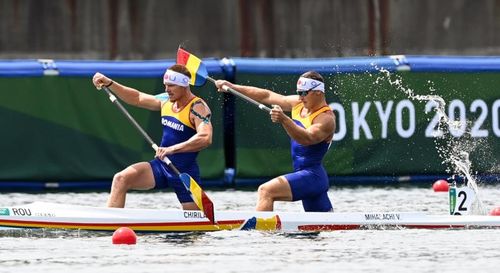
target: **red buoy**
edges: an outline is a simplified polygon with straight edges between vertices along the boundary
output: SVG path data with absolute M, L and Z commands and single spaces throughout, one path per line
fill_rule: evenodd
M 490 216 L 500 216 L 500 207 L 499 207 L 492 209 L 489 213 Z
M 112 243 L 115 244 L 127 244 L 131 245 L 132 244 L 136 244 L 137 238 L 135 232 L 131 229 L 127 227 L 119 227 L 113 234 L 112 239 Z
M 448 192 L 449 190 L 449 185 L 447 181 L 442 179 L 441 179 L 434 182 L 433 187 L 434 192 Z

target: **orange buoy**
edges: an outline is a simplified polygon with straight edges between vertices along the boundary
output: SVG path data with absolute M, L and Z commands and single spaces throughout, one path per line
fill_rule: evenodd
M 131 229 L 127 227 L 119 227 L 113 234 L 112 239 L 112 243 L 115 244 L 126 244 L 130 245 L 132 244 L 136 244 L 137 238 L 135 232 Z
M 500 216 L 500 207 L 497 207 L 493 209 L 489 212 L 490 217 L 491 216 Z
M 434 182 L 433 187 L 434 192 L 448 192 L 449 190 L 449 185 L 447 181 L 442 179 L 441 179 Z

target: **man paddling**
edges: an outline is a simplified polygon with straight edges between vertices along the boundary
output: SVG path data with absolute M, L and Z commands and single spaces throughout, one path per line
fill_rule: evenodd
M 131 189 L 139 190 L 158 189 L 169 187 L 173 188 L 184 210 L 199 210 L 198 206 L 194 202 L 190 194 L 185 188 L 177 175 L 170 170 L 162 160 L 166 155 L 181 172 L 189 173 L 194 180 L 199 181 L 199 169 L 196 159 L 198 152 L 212 144 L 212 126 L 210 120 L 211 111 L 205 102 L 191 92 L 189 85 L 191 74 L 185 66 L 177 64 L 167 69 L 163 76 L 163 80 L 168 100 L 163 101 L 152 95 L 144 93 L 116 82 L 100 73 L 96 73 L 93 77 L 93 84 L 99 89 L 106 85 L 115 94 L 128 104 L 155 111 L 161 111 L 161 122 L 163 126 L 163 134 L 161 143 L 156 153 L 156 158 L 148 162 L 135 163 L 114 175 L 110 194 L 107 203 L 108 207 L 125 207 L 126 192 Z
M 324 79 L 318 72 L 310 71 L 301 75 L 297 82 L 297 94 L 288 96 L 281 95 L 269 90 L 250 86 L 238 85 L 222 80 L 215 81 L 220 92 L 225 85 L 259 102 L 273 105 L 270 115 L 272 121 L 281 124 L 291 139 L 291 148 L 294 172 L 277 177 L 259 186 L 258 191 L 258 202 L 256 207 L 257 211 L 272 211 L 274 207 L 274 201 L 295 201 L 302 200 L 304 211 L 326 212 L 334 210 L 327 194 L 329 186 L 328 176 L 322 164 L 322 160 L 330 146 L 335 129 L 335 121 L 334 114 L 326 103 Z M 292 111 L 292 118 L 287 116 L 283 111 Z

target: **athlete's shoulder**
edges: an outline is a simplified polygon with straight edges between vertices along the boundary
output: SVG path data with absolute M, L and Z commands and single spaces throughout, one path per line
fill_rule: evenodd
M 210 107 L 209 106 L 202 98 L 198 97 L 197 96 L 194 100 L 193 98 L 193 104 L 192 102 L 191 108 L 196 110 L 200 110 L 204 109 L 210 111 Z
M 204 100 L 198 97 L 196 97 L 191 105 L 190 114 L 190 119 L 192 124 L 194 125 L 196 119 L 198 119 L 204 122 L 205 123 L 210 123 L 211 113 L 211 111 L 209 107 Z
M 335 126 L 335 117 L 333 111 L 330 110 L 330 111 L 325 110 L 325 111 L 318 113 L 317 114 L 314 118 L 312 122 L 312 124 L 318 124 L 322 126 L 327 126 L 327 128 L 329 128 L 333 126 Z
M 321 112 L 318 114 L 324 114 L 332 116 L 334 115 L 333 110 L 328 106 L 326 106 L 324 107 L 319 110 Z

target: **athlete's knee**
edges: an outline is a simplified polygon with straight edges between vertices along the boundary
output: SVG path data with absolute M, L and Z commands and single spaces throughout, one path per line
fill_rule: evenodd
M 113 178 L 113 187 L 125 190 L 128 190 L 130 186 L 128 182 L 129 181 L 129 177 L 122 171 L 115 174 Z
M 258 195 L 260 199 L 274 199 L 274 197 L 270 188 L 271 188 L 266 182 L 265 184 L 261 184 L 258 188 Z

